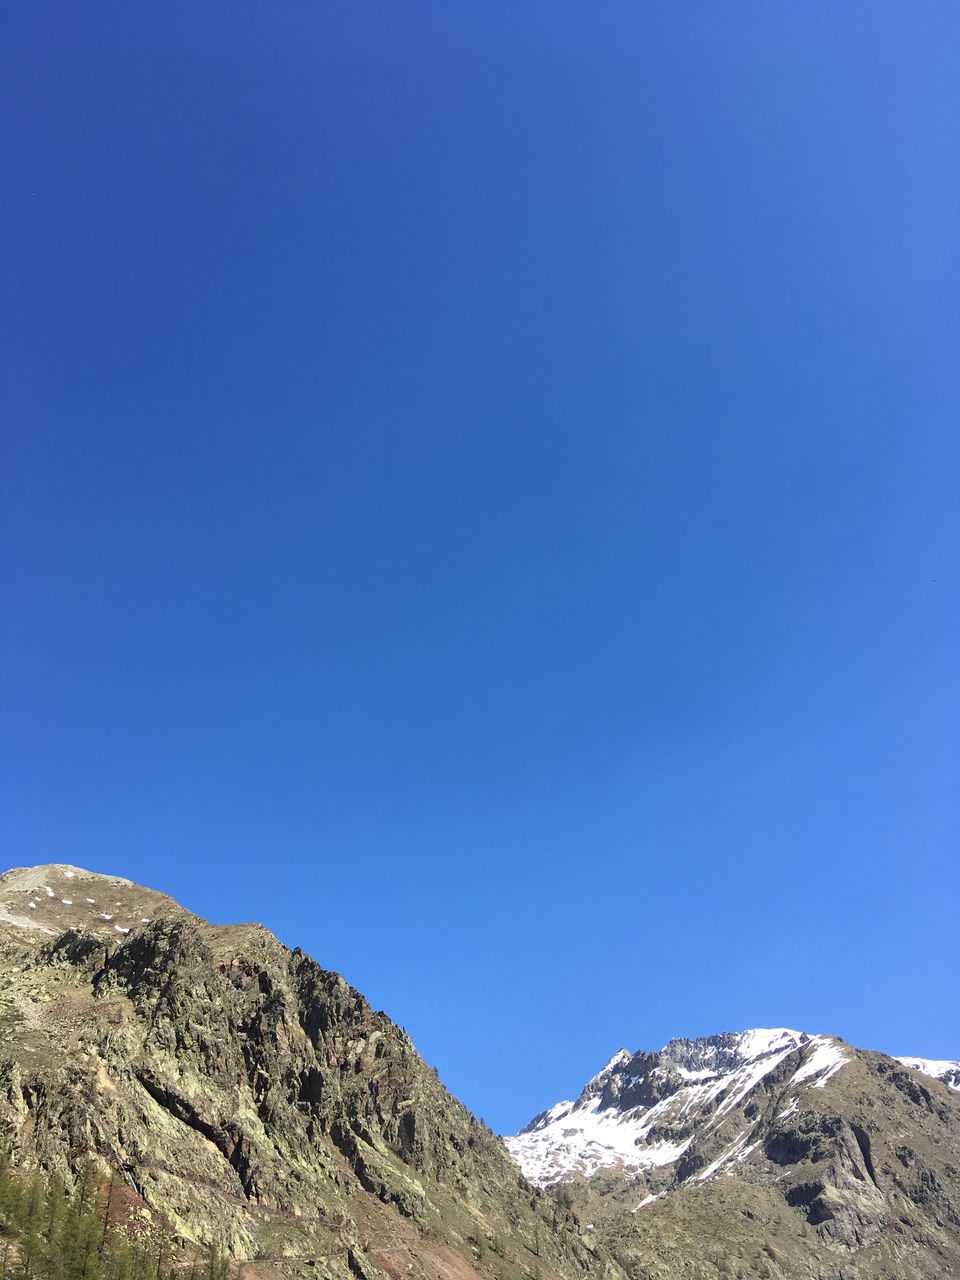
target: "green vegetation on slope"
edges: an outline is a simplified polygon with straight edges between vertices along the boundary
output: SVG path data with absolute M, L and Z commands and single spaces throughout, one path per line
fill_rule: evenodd
M 230 1280 L 231 1268 L 222 1252 L 215 1246 L 189 1256 L 175 1246 L 166 1230 L 154 1236 L 132 1232 L 114 1218 L 116 1178 L 104 1185 L 91 1163 L 84 1163 L 74 1184 L 68 1187 L 56 1174 L 34 1170 L 27 1175 L 13 1169 L 8 1155 L 0 1152 L 0 1280 L 168 1280 L 174 1274 L 186 1280 Z

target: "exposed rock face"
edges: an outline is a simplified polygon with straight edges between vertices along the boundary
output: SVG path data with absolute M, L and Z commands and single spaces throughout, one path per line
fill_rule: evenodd
M 394 1277 L 466 1278 L 480 1276 L 622 1277 L 619 1269 L 582 1241 L 571 1214 L 523 1180 L 499 1141 L 447 1093 L 402 1031 L 342 980 L 256 925 L 213 927 L 151 890 L 63 865 L 15 870 L 0 878 L 0 1134 L 18 1160 L 67 1172 L 88 1154 L 122 1175 L 128 1187 L 187 1240 L 224 1243 L 236 1258 L 249 1259 L 243 1276 Z
M 245 1263 L 244 1280 L 310 1275 L 325 1280 L 414 1277 L 435 1280 L 669 1280 L 758 1276 L 810 1280 L 914 1280 L 960 1276 L 960 1090 L 960 1065 L 860 1052 L 835 1039 L 782 1029 L 673 1041 L 658 1053 L 618 1053 L 580 1095 L 539 1116 L 508 1146 L 539 1191 L 522 1178 L 499 1141 L 446 1092 L 401 1030 L 342 980 L 256 925 L 212 926 L 147 888 L 64 865 L 16 870 L 0 877 L 0 1137 L 20 1162 L 68 1172 L 88 1155 L 123 1180 L 124 1193 L 189 1241 L 222 1243 Z
M 654 1278 L 734 1276 L 796 1277 L 805 1280 L 860 1280 L 960 1276 L 960 1093 L 948 1086 L 952 1064 L 901 1060 L 853 1049 L 834 1038 L 778 1029 L 670 1042 L 660 1053 L 618 1053 L 586 1087 L 577 1102 L 559 1103 L 506 1143 L 523 1169 L 591 1226 L 587 1238 L 604 1243 L 632 1276 Z

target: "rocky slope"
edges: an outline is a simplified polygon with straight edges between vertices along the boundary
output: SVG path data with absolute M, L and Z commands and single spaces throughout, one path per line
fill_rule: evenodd
M 407 1276 L 446 1280 L 603 1277 L 622 1280 L 620 1269 L 582 1239 L 570 1213 L 524 1181 L 498 1139 L 451 1097 L 418 1055 L 406 1034 L 344 982 L 298 950 L 290 951 L 260 925 L 210 926 L 162 895 L 125 881 L 66 865 L 13 870 L 0 877 L 0 1139 L 18 1162 L 70 1174 L 88 1154 L 117 1181 L 145 1225 L 168 1223 L 183 1241 L 220 1242 L 244 1264 L 243 1278 L 307 1275 L 336 1280 Z
M 658 1053 L 617 1053 L 576 1099 L 545 1111 L 507 1145 L 530 1182 L 521 1176 L 501 1143 L 446 1092 L 402 1031 L 339 978 L 256 925 L 213 926 L 148 888 L 67 866 L 46 866 L 0 875 L 0 1142 L 23 1168 L 35 1164 L 69 1176 L 88 1155 L 118 1186 L 113 1205 L 146 1233 L 171 1230 L 183 1241 L 224 1244 L 250 1280 L 295 1276 L 451 1280 L 691 1280 L 719 1276 L 833 1280 L 921 1280 L 960 1275 L 960 1064 L 863 1053 L 834 1038 L 779 1029 L 673 1041 Z
M 810 1280 L 863 1280 L 960 1276 L 960 1101 L 958 1064 L 894 1058 L 854 1049 L 835 1038 L 776 1029 L 672 1041 L 657 1053 L 619 1051 L 574 1102 L 562 1102 L 540 1115 L 506 1144 L 524 1172 L 587 1223 L 586 1240 L 605 1244 L 632 1276 L 653 1278 L 734 1276 L 795 1277 Z

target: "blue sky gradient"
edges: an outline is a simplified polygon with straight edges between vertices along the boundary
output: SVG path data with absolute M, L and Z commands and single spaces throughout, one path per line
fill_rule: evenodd
M 505 1132 L 580 1085 L 613 1051 L 726 1028 L 785 1024 L 896 1052 L 960 1058 L 956 925 L 960 903 L 960 362 L 960 9 L 956 4 L 750 3 L 300 3 L 40 4 L 9 0 L 0 19 L 0 82 L 4 100 L 2 566 L 2 836 L 4 865 L 63 860 L 140 879 L 215 920 L 258 918 L 347 977 L 403 1025 L 452 1090 Z

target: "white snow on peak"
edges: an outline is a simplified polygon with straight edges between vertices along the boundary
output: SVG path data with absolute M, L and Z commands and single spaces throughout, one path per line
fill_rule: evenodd
M 925 1075 L 939 1080 L 952 1089 L 960 1091 L 960 1061 L 946 1060 L 933 1060 L 908 1056 L 895 1059 L 904 1065 Z
M 620 1048 L 599 1072 L 588 1081 L 587 1088 L 600 1082 L 610 1073 L 620 1066 L 625 1065 L 632 1057 L 631 1053 L 625 1048 Z
M 540 1115 L 521 1133 L 505 1139 L 508 1151 L 533 1183 L 548 1186 L 575 1172 L 590 1176 L 601 1168 L 617 1165 L 636 1170 L 674 1164 L 697 1138 L 721 1124 L 789 1055 L 803 1052 L 804 1058 L 788 1085 L 822 1087 L 849 1060 L 840 1043 L 827 1036 L 812 1036 L 786 1028 L 760 1028 L 702 1039 L 670 1041 L 658 1055 L 632 1055 L 621 1049 L 586 1086 L 576 1102 L 562 1101 Z M 748 1132 L 741 1134 L 722 1156 L 698 1175 L 702 1180 L 752 1153 Z
M 813 1053 L 793 1076 L 792 1083 L 799 1084 L 816 1077 L 814 1087 L 823 1088 L 832 1077 L 849 1060 L 838 1043 L 826 1036 L 813 1037 L 812 1043 L 816 1046 Z
M 772 1052 L 781 1052 L 785 1049 L 798 1047 L 807 1037 L 803 1033 L 787 1028 L 756 1028 L 741 1033 L 737 1038 L 739 1051 L 744 1057 L 753 1058 Z

